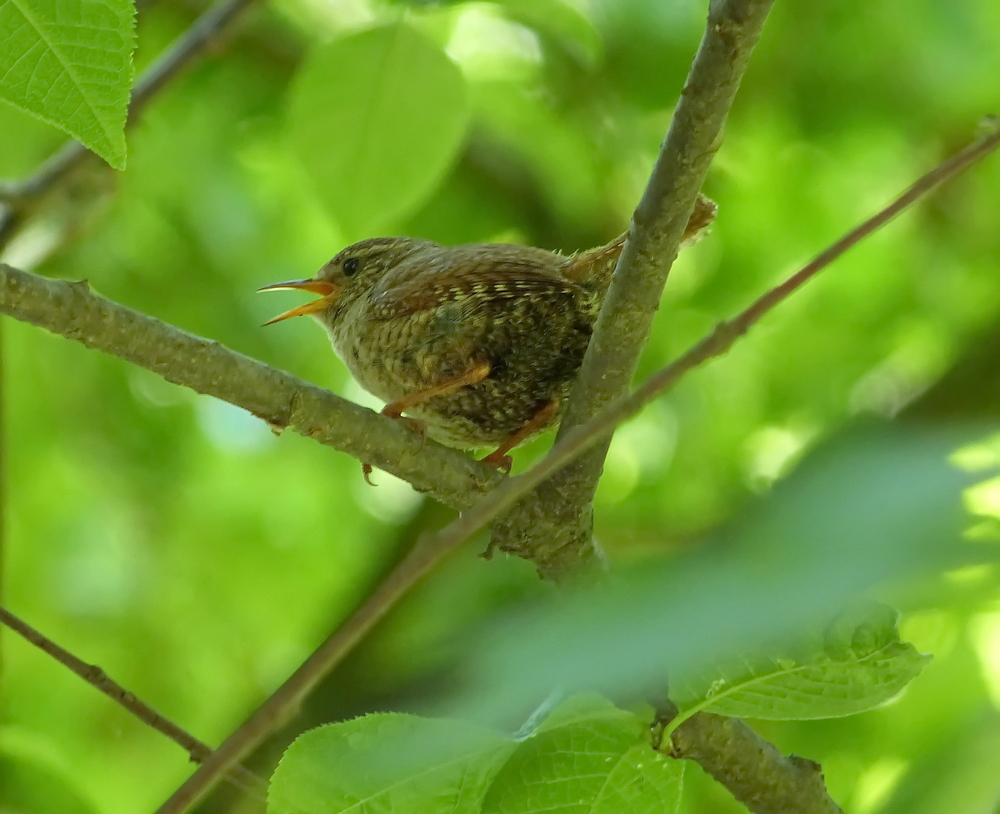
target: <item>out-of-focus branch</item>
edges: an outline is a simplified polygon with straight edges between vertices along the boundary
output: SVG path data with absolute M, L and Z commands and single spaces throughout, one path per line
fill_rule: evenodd
M 132 91 L 126 126 L 133 125 L 151 100 L 186 67 L 218 43 L 232 28 L 244 11 L 257 0 L 225 0 L 204 13 L 185 32 L 137 81 Z M 77 141 L 69 141 L 55 153 L 30 177 L 21 182 L 3 184 L 0 188 L 0 202 L 4 203 L 0 216 L 0 252 L 5 247 L 28 218 L 42 206 L 50 193 L 68 179 L 81 164 L 89 159 L 97 160 L 93 153 Z
M 280 426 L 288 426 L 404 477 L 454 506 L 473 507 L 438 533 L 422 540 L 360 607 L 237 731 L 225 741 L 163 806 L 158 814 L 179 814 L 195 801 L 274 728 L 413 586 L 472 535 L 530 491 L 590 447 L 697 366 L 723 353 L 756 322 L 830 263 L 940 183 L 957 174 L 1000 145 L 999 129 L 932 170 L 890 205 L 838 241 L 781 284 L 766 293 L 736 318 L 717 327 L 715 331 L 632 393 L 605 406 L 594 418 L 568 432 L 539 464 L 521 476 L 508 479 L 476 503 L 473 496 L 497 474 L 464 455 L 428 442 L 424 450 L 412 449 L 415 441 L 405 427 L 248 358 L 91 294 L 86 283 L 52 281 L 0 265 L 0 310 L 151 369 L 171 380 L 237 404 Z
M 346 622 L 332 634 L 266 702 L 232 734 L 158 810 L 156 814 L 181 814 L 205 794 L 229 768 L 260 743 L 332 668 L 336 666 L 388 611 L 431 570 L 470 537 L 546 479 L 611 432 L 617 424 L 637 413 L 646 403 L 675 385 L 686 373 L 727 350 L 762 317 L 828 265 L 939 184 L 956 175 L 1000 145 L 1000 130 L 996 130 L 933 169 L 885 208 L 854 229 L 781 284 L 770 290 L 735 318 L 718 326 L 712 333 L 633 392 L 605 406 L 591 420 L 564 435 L 541 462 L 521 476 L 509 478 L 438 533 L 422 539 Z
M 28 642 L 46 653 L 124 708 L 145 724 L 171 739 L 187 751 L 192 761 L 199 763 L 211 754 L 211 748 L 143 702 L 109 677 L 100 667 L 83 661 L 4 608 L 0 606 L 0 622 L 24 638 Z M 265 786 L 264 781 L 240 765 L 234 765 L 227 776 L 240 789 L 262 796 Z
M 595 415 L 599 409 L 627 390 L 649 333 L 669 271 L 713 156 L 721 144 L 723 126 L 773 0 L 711 0 L 705 34 L 693 64 L 646 190 L 633 216 L 630 232 L 562 422 L 559 439 Z M 592 501 L 610 440 L 610 435 L 538 488 L 495 525 L 491 546 L 533 560 L 544 575 L 557 576 L 571 572 L 592 553 Z
M 152 371 L 170 381 L 244 408 L 277 428 L 287 427 L 409 481 L 414 487 L 457 509 L 467 509 L 501 478 L 495 469 L 462 453 L 423 439 L 401 424 L 265 364 L 96 295 L 85 281 L 73 283 L 45 278 L 0 264 L 0 312 L 59 334 Z
M 605 406 L 590 420 L 564 434 L 540 462 L 522 475 L 509 479 L 434 537 L 435 545 L 448 546 L 455 545 L 485 526 L 530 491 L 610 433 L 617 425 L 638 413 L 649 401 L 672 388 L 689 372 L 715 357 L 722 355 L 759 320 L 834 261 L 943 182 L 957 175 L 1000 146 L 999 127 L 928 172 L 887 206 L 841 238 L 780 284 L 769 290 L 733 319 L 719 324 L 711 333 L 671 363 L 654 374 L 633 392 Z
M 758 735 L 740 719 L 725 717 L 710 713 L 698 713 L 682 723 L 672 735 L 669 752 L 673 757 L 694 760 L 754 814 L 842 814 L 842 810 L 830 797 L 826 789 L 821 769 L 815 762 L 795 756 L 784 757 L 775 746 Z

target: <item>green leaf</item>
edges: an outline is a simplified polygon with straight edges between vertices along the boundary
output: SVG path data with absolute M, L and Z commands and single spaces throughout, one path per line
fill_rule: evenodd
M 481 800 L 493 775 L 515 746 L 514 742 L 490 731 L 458 721 L 429 719 L 396 713 L 365 716 L 356 720 L 320 727 L 299 737 L 286 752 L 271 780 L 267 814 L 374 814 L 383 812 L 425 814 L 444 812 L 451 814 L 479 813 Z
M 598 695 L 579 695 L 568 700 L 558 707 L 533 736 L 523 741 L 496 776 L 487 794 L 482 810 L 484 814 L 527 814 L 558 811 L 562 814 L 647 814 L 675 811 L 680 801 L 684 765 L 655 751 L 650 747 L 648 728 L 632 714 L 618 709 Z
M 95 809 L 77 787 L 73 779 L 52 762 L 47 760 L 39 754 L 7 752 L 3 747 L 2 735 L 0 731 L 0 814 L 10 814 L 42 812 L 58 812 L 62 814 L 95 814 Z
M 134 45 L 134 7 L 131 0 L 0 0 L 0 98 L 67 132 L 118 169 L 124 169 L 126 157 L 124 129 L 133 74 L 131 56 Z
M 688 681 L 671 691 L 683 714 L 672 724 L 671 729 L 695 712 L 706 711 L 728 716 L 775 720 L 806 720 L 848 716 L 872 709 L 897 695 L 922 669 L 931 657 L 919 653 L 911 644 L 900 642 L 895 624 L 895 612 L 881 605 L 874 616 L 847 628 L 843 618 L 828 630 L 824 648 L 817 652 L 793 657 L 747 658 Z
M 462 694 L 449 704 L 449 713 L 458 717 L 487 716 L 499 721 L 560 685 L 573 692 L 589 688 L 622 697 L 641 697 L 653 687 L 662 686 L 667 674 L 677 683 L 747 653 L 801 634 L 803 627 L 817 624 L 879 583 L 951 567 L 973 553 L 960 539 L 965 520 L 961 490 L 972 479 L 950 466 L 946 456 L 969 437 L 971 430 L 934 433 L 916 429 L 869 427 L 816 452 L 745 517 L 730 524 L 713 544 L 688 557 L 645 562 L 633 569 L 622 569 L 615 582 L 554 597 L 549 605 L 510 615 L 475 637 L 474 649 L 462 661 L 469 677 Z
M 413 211 L 436 189 L 462 143 L 468 118 L 466 91 L 461 72 L 436 44 L 403 23 L 367 30 L 316 48 L 297 77 L 292 92 L 289 119 L 294 148 L 327 207 L 352 239 L 370 235 Z
M 603 45 L 599 33 L 589 18 L 582 12 L 565 0 L 498 0 L 510 17 L 544 35 L 552 37 L 584 64 L 590 67 L 594 66 L 601 55 Z

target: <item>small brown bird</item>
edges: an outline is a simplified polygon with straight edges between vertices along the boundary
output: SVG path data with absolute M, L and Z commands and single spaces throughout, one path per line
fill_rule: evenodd
M 285 312 L 266 324 L 305 314 L 314 315 L 328 332 L 336 351 L 361 386 L 387 403 L 382 413 L 397 418 L 406 412 L 437 441 L 456 448 L 497 447 L 483 460 L 509 471 L 509 451 L 524 440 L 558 423 L 562 406 L 580 366 L 625 239 L 625 234 L 608 244 L 570 257 L 534 247 L 500 244 L 480 244 L 446 247 L 425 240 L 403 237 L 372 238 L 347 247 L 323 267 L 315 278 L 272 284 L 259 290 L 297 289 L 319 294 L 320 298 Z M 692 243 L 714 219 L 716 205 L 700 196 L 684 236 Z

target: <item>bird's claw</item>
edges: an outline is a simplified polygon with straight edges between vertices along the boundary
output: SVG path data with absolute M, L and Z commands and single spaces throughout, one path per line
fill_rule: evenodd
M 511 470 L 513 461 L 511 456 L 498 450 L 483 458 L 481 461 L 495 467 L 500 470 L 505 474 L 509 474 Z

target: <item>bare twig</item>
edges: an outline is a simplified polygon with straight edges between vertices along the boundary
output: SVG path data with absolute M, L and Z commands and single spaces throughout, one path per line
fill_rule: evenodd
M 706 30 L 646 189 L 634 214 L 630 232 L 560 428 L 559 439 L 595 415 L 600 408 L 627 391 L 649 333 L 665 283 L 708 168 L 721 143 L 724 124 L 773 0 L 713 0 L 710 4 Z M 495 525 L 491 545 L 534 561 L 543 575 L 557 577 L 573 571 L 592 551 L 592 502 L 610 440 L 610 435 L 538 488 Z
M 21 636 L 30 643 L 55 659 L 91 685 L 123 707 L 145 724 L 166 736 L 186 750 L 193 762 L 200 763 L 213 752 L 211 748 L 177 725 L 157 712 L 110 678 L 100 667 L 83 661 L 51 640 L 6 609 L 0 606 L 0 622 Z M 242 766 L 235 764 L 228 769 L 227 778 L 241 789 L 262 796 L 264 781 Z
M 207 11 L 142 75 L 133 88 L 126 126 L 133 125 L 151 100 L 185 68 L 216 44 L 236 23 L 243 12 L 257 0 L 225 0 Z M 5 247 L 20 227 L 37 209 L 52 190 L 64 182 L 85 160 L 97 158 L 78 141 L 69 141 L 55 153 L 29 178 L 19 183 L 5 184 L 0 191 L 0 199 L 4 204 L 4 211 L 0 213 L 0 252 Z
M 1000 145 L 1000 129 L 952 157 L 921 178 L 892 203 L 835 243 L 780 285 L 770 290 L 734 319 L 722 325 L 678 359 L 655 374 L 636 391 L 607 405 L 591 420 L 568 433 L 539 464 L 521 476 L 508 479 L 468 511 L 439 532 L 421 540 L 366 601 L 235 733 L 166 801 L 156 814 L 181 814 L 212 786 L 216 779 L 268 735 L 273 726 L 298 705 L 311 688 L 351 650 L 389 609 L 443 559 L 533 488 L 594 444 L 622 421 L 638 412 L 644 404 L 676 384 L 688 371 L 721 354 L 764 315 L 829 264 L 939 184 L 956 175 Z
M 186 67 L 229 31 L 245 9 L 257 0 L 226 0 L 207 11 L 141 76 L 132 91 L 126 126 L 133 124 L 151 100 Z M 20 182 L 0 182 L 0 256 L 26 221 L 43 206 L 55 190 L 62 186 L 85 161 L 99 159 L 79 142 L 69 141 L 38 168 L 32 176 Z M 3 478 L 3 413 L 4 383 L 2 363 L 0 358 L 0 597 L 1 601 L 4 555 L 4 535 L 3 508 L 6 495 Z M 2 325 L 0 326 L 0 355 L 3 351 Z
M 0 263 L 0 311 L 153 371 L 170 381 L 243 407 L 277 428 L 288 427 L 400 477 L 449 506 L 463 510 L 476 502 L 484 491 L 501 479 L 494 469 L 460 452 L 421 438 L 395 420 L 386 418 L 282 371 L 93 294 L 86 282 L 71 283 L 30 274 Z

